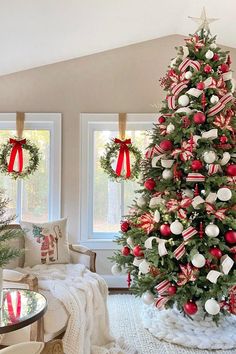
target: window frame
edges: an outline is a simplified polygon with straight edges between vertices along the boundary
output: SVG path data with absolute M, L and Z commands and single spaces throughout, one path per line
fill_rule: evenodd
M 88 247 L 99 250 L 100 249 L 116 249 L 120 247 L 112 240 L 107 238 L 94 238 L 92 234 L 93 220 L 93 155 L 94 141 L 93 139 L 94 131 L 101 130 L 105 130 L 118 131 L 118 127 L 119 113 L 80 113 L 80 147 L 79 164 L 80 168 L 79 175 L 79 186 L 80 190 L 79 207 L 79 230 L 78 241 L 82 244 Z M 157 114 L 153 113 L 133 113 L 131 114 L 127 114 L 127 123 L 126 130 L 151 130 L 156 120 Z
M 25 113 L 24 130 L 49 130 L 50 134 L 50 157 L 49 186 L 48 221 L 59 219 L 61 216 L 61 113 Z M 0 130 L 16 130 L 16 113 L 0 113 Z M 17 179 L 17 195 L 16 212 L 17 216 L 16 221 L 21 222 L 21 200 L 22 202 L 21 193 L 21 181 Z

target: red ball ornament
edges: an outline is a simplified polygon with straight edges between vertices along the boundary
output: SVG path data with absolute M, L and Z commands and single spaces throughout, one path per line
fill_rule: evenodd
M 203 90 L 205 87 L 205 83 L 204 82 L 200 82 L 196 84 L 198 85 L 196 86 L 198 90 Z
M 185 313 L 189 315 L 193 315 L 197 313 L 198 309 L 198 308 L 195 302 L 194 302 L 190 300 L 191 301 L 189 301 L 185 304 L 184 304 L 183 308 Z
M 206 115 L 205 117 L 204 113 L 200 112 L 196 112 L 198 113 L 195 113 L 193 119 L 196 124 L 201 124 L 205 123 L 206 119 Z
M 220 249 L 216 247 L 214 247 L 210 249 L 209 252 L 214 258 L 220 259 L 222 257 L 222 253 Z
M 204 72 L 207 73 L 211 73 L 212 69 L 212 67 L 208 64 L 207 63 L 204 67 Z
M 227 175 L 232 177 L 236 176 L 236 164 L 231 164 L 226 167 L 226 171 Z
M 130 226 L 128 222 L 126 221 L 125 221 L 121 223 L 121 231 L 123 232 L 127 232 L 130 228 Z
M 162 116 L 160 116 L 157 120 L 158 125 L 159 124 L 161 124 L 165 123 L 166 119 Z
M 231 244 L 235 244 L 236 242 L 236 231 L 232 230 L 230 230 L 226 232 L 224 236 L 225 239 L 227 243 Z
M 224 73 L 225 73 L 229 71 L 229 67 L 228 64 L 224 63 L 220 66 L 220 69 L 223 74 Z
M 168 224 L 162 224 L 160 227 L 160 231 L 161 235 L 165 237 L 169 237 L 171 234 L 170 225 Z
M 219 55 L 216 53 L 214 53 L 214 55 L 212 59 L 214 61 L 218 61 L 219 59 Z
M 168 151 L 173 149 L 173 143 L 169 140 L 163 140 L 162 142 L 161 140 L 160 147 L 160 148 L 164 150 L 164 151 Z
M 203 168 L 203 163 L 199 160 L 193 160 L 191 164 L 191 168 L 193 171 L 197 171 Z
M 171 287 L 170 285 L 167 291 L 170 296 L 171 296 L 175 295 L 177 291 L 177 287 L 175 285 L 171 285 Z
M 188 128 L 191 124 L 191 122 L 188 116 L 184 116 L 183 118 L 182 116 L 182 123 L 184 124 L 182 124 L 184 128 Z
M 122 250 L 123 251 L 121 251 L 124 256 L 128 256 L 130 253 L 130 248 L 128 246 L 124 246 Z
M 150 178 L 146 180 L 144 184 L 144 187 L 149 190 L 151 191 L 155 188 L 156 184 L 156 182 L 151 178 Z
M 220 143 L 225 144 L 228 142 L 228 138 L 224 135 L 223 134 L 220 138 Z
M 144 254 L 140 245 L 138 245 L 134 247 L 133 250 L 133 255 L 136 257 L 142 257 Z

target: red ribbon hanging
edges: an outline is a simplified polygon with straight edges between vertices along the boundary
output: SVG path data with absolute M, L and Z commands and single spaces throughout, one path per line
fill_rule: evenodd
M 126 178 L 128 178 L 131 176 L 130 157 L 128 146 L 130 143 L 131 145 L 131 139 L 121 140 L 117 138 L 115 138 L 114 141 L 116 144 L 120 144 L 120 148 L 117 162 L 116 171 L 117 176 L 120 176 L 121 174 L 124 162 L 124 157 L 126 157 Z
M 18 140 L 17 140 L 10 138 L 9 141 L 10 144 L 14 144 L 13 145 L 10 156 L 10 160 L 8 166 L 8 172 L 12 172 L 15 170 L 13 169 L 17 153 L 18 153 L 19 165 L 19 171 L 16 172 L 22 172 L 23 168 L 23 154 L 22 145 L 26 143 L 26 139 Z
M 14 323 L 19 319 L 21 312 L 21 295 L 19 291 L 17 291 L 17 297 L 16 302 L 17 300 L 16 307 L 16 315 L 13 308 L 12 299 L 12 297 L 10 292 L 7 292 L 6 296 L 7 302 L 8 312 L 11 322 Z

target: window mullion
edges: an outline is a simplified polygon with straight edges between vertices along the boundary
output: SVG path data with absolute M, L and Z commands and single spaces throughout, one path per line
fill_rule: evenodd
M 122 181 L 121 184 L 121 198 L 120 203 L 121 203 L 120 207 L 121 215 L 121 219 L 124 215 L 124 198 L 125 200 L 124 195 L 124 181 Z
M 22 218 L 22 204 L 23 192 L 22 194 L 23 188 L 23 180 L 18 179 L 17 182 L 17 189 L 16 212 L 16 218 L 17 222 L 20 222 Z

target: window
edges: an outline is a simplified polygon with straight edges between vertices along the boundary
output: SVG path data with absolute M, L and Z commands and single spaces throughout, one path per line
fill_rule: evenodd
M 35 143 L 40 148 L 40 162 L 38 170 L 31 176 L 23 180 L 14 180 L 7 176 L 0 174 L 0 188 L 4 190 L 5 194 L 10 200 L 8 207 L 8 214 L 15 214 L 17 217 L 17 222 L 21 220 L 25 221 L 42 222 L 59 218 L 60 216 L 60 195 L 61 183 L 60 179 L 61 173 L 61 115 L 56 113 L 44 114 L 39 114 L 27 113 L 25 116 L 25 122 L 24 137 Z M 16 114 L 0 114 L 0 145 L 16 134 L 15 130 Z M 27 164 L 27 153 L 24 153 L 24 160 Z
M 119 230 L 121 217 L 126 214 L 134 198 L 134 191 L 140 187 L 136 181 L 130 181 L 118 183 L 110 181 L 100 166 L 100 158 L 104 151 L 105 144 L 118 135 L 118 114 L 81 114 L 80 147 L 81 156 L 80 159 L 80 225 L 81 239 L 82 243 L 97 249 L 102 248 L 104 249 L 115 248 L 115 244 L 112 241 Z M 132 140 L 143 152 L 149 143 L 149 139 L 146 133 L 146 131 L 151 129 L 155 120 L 155 114 L 127 114 L 127 137 L 131 137 Z

